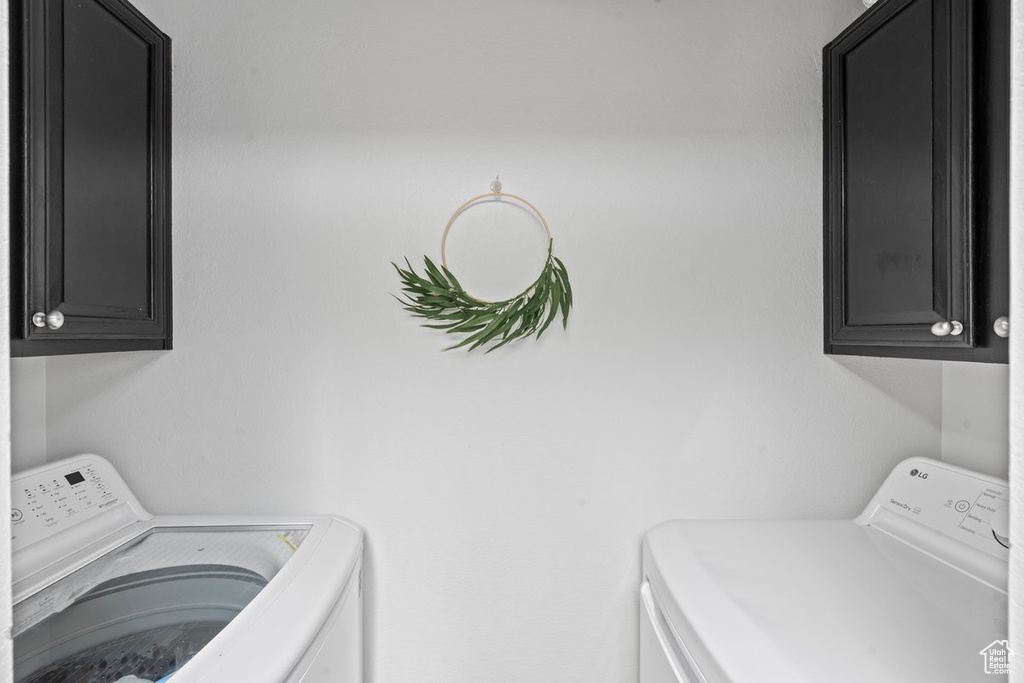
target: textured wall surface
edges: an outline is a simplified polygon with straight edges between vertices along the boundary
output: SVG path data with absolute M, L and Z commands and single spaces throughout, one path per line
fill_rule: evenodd
M 941 453 L 942 365 L 916 361 L 827 357 L 821 353 L 821 216 L 820 47 L 864 9 L 855 0 L 538 1 L 452 0 L 442 3 L 394 2 L 136 0 L 174 39 L 174 195 L 175 351 L 55 358 L 46 361 L 46 446 L 50 459 L 89 450 L 109 456 L 154 513 L 327 511 L 349 516 L 368 530 L 367 674 L 372 683 L 635 681 L 640 538 L 645 529 L 667 518 L 854 516 L 896 460 Z M 414 325 L 387 295 L 397 287 L 389 261 L 437 251 L 441 228 L 453 209 L 495 175 L 543 209 L 572 276 L 577 305 L 568 330 L 485 357 L 439 352 L 443 339 Z
M 10 508 L 11 437 L 12 390 L 9 360 L 10 356 L 9 341 L 5 334 L 0 341 L 0 507 L 5 510 Z M 12 621 L 11 603 L 10 518 L 5 514 L 0 522 L 0 681 L 11 680 L 12 641 L 10 637 Z M 9 269 L 10 221 L 9 166 L 3 163 L 0 167 L 0 323 L 9 330 L 10 302 L 10 276 Z M 0 1 L 0 111 L 6 116 L 9 111 L 8 79 L 9 17 L 6 3 Z M 9 128 L 5 125 L 0 132 L 0 158 L 9 159 L 10 149 Z
M 1010 458 L 1011 492 L 1013 503 L 1011 508 L 1010 607 L 1010 648 L 1017 653 L 1012 662 L 1011 681 L 1024 681 L 1024 616 L 1024 336 L 1018 332 L 1010 337 Z M 1024 0 L 1012 0 L 1011 120 L 1012 124 L 1011 141 L 1011 321 L 1024 321 Z
M 9 368 L 13 399 L 11 405 L 12 471 L 16 472 L 44 464 L 47 459 L 46 386 L 46 358 L 18 358 L 11 361 Z
M 1004 479 L 1008 478 L 1009 458 L 1008 416 L 1009 412 L 1009 366 L 996 364 L 945 362 L 943 366 L 942 459 L 957 465 L 981 471 Z

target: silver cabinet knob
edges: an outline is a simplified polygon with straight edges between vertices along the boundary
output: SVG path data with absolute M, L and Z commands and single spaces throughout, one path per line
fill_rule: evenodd
M 47 327 L 52 330 L 56 330 L 62 327 L 64 323 L 64 316 L 60 311 L 54 310 L 48 313 L 38 312 L 33 315 L 32 320 L 33 324 L 37 327 Z
M 993 322 L 993 331 L 998 337 L 1007 338 L 1010 332 L 1010 321 L 1008 316 L 1000 316 Z
M 963 330 L 963 326 L 961 322 L 957 321 L 942 321 L 934 324 L 931 328 L 931 333 L 936 336 L 942 337 L 951 335 L 952 336 L 957 336 L 961 334 Z

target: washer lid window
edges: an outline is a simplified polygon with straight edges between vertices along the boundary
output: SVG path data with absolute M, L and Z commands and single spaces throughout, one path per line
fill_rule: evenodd
M 250 527 L 160 528 L 150 530 L 18 603 L 14 608 L 15 682 L 20 683 L 59 679 L 66 682 L 98 680 L 115 681 L 128 674 L 155 681 L 176 671 L 225 627 L 277 574 L 306 537 L 310 525 Z

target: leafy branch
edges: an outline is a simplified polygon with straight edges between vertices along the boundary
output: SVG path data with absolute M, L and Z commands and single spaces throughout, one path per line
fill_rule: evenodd
M 548 257 L 539 278 L 518 296 L 498 302 L 483 302 L 467 294 L 455 276 L 444 266 L 436 266 L 426 255 L 424 276 L 418 275 L 406 258 L 407 270 L 392 263 L 401 279 L 403 295 L 395 297 L 411 315 L 432 321 L 423 327 L 444 330 L 447 334 L 467 335 L 464 339 L 444 350 L 466 347 L 470 351 L 490 343 L 487 353 L 507 344 L 534 334 L 539 338 L 561 310 L 563 329 L 567 326 L 569 311 L 572 305 L 572 292 L 566 268 L 560 259 L 552 255 L 553 241 L 549 241 Z

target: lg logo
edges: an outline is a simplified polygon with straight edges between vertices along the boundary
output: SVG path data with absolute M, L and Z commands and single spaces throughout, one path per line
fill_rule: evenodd
M 910 471 L 910 476 L 924 479 L 928 479 L 928 474 L 921 471 L 915 468 Z

